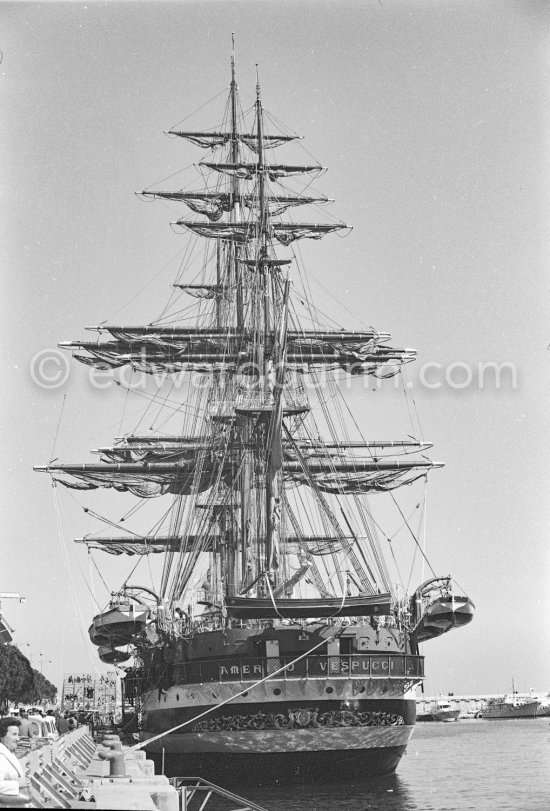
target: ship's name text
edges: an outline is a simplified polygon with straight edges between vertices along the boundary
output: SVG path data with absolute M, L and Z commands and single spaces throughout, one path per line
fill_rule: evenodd
M 393 669 L 390 658 L 382 657 L 378 660 L 370 657 L 361 658 L 349 657 L 334 657 L 334 660 L 316 660 L 313 666 L 310 661 L 308 670 L 310 675 L 315 675 L 315 671 L 320 675 L 340 675 L 348 673 L 355 675 L 362 673 L 372 675 L 388 675 Z M 245 664 L 219 664 L 219 680 L 239 678 L 262 677 L 267 674 L 263 663 Z M 293 674 L 297 669 L 295 664 L 288 664 L 284 673 Z M 271 666 L 273 670 L 278 668 Z

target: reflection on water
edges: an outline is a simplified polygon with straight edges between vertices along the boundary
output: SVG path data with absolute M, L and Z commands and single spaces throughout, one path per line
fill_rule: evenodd
M 272 811 L 436 811 L 550 811 L 550 728 L 548 718 L 499 720 L 467 720 L 444 724 L 418 724 L 405 756 L 402 760 L 396 774 L 385 778 L 362 779 L 360 774 L 353 782 L 296 786 L 277 786 L 259 789 L 244 787 L 239 793 Z
M 277 787 L 269 791 L 269 797 L 265 791 L 255 793 L 249 789 L 245 794 L 246 797 L 259 803 L 263 803 L 268 811 L 300 811 L 304 809 L 320 811 L 365 811 L 369 809 L 383 809 L 387 811 L 413 811 L 418 808 L 412 799 L 406 782 L 397 775 L 388 777 L 342 784 L 318 784 L 310 786 Z

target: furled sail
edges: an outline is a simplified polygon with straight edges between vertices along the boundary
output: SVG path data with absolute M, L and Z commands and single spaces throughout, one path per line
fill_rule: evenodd
M 217 338 L 225 336 L 232 338 L 240 336 L 244 337 L 252 335 L 251 330 L 243 330 L 233 327 L 228 327 L 224 329 L 215 327 L 187 327 L 155 325 L 139 326 L 135 325 L 131 326 L 113 325 L 102 324 L 95 326 L 86 327 L 87 330 L 96 331 L 100 333 L 109 332 L 113 337 L 136 336 L 149 336 L 165 338 L 173 338 L 193 336 L 202 336 L 208 338 Z M 352 342 L 365 343 L 373 339 L 378 342 L 390 340 L 390 334 L 371 328 L 360 331 L 341 330 L 337 331 L 317 330 L 288 330 L 288 340 L 294 342 L 298 341 L 341 342 Z
M 200 541 L 204 552 L 213 552 L 213 535 L 204 543 L 204 539 L 194 535 L 190 536 L 159 536 L 106 536 L 75 538 L 75 543 L 83 544 L 90 550 L 98 550 L 114 555 L 140 556 L 159 553 L 172 552 L 186 553 Z M 308 555 L 321 556 L 334 554 L 342 549 L 342 539 L 328 537 L 322 536 L 292 536 L 284 537 L 280 540 L 287 552 L 295 554 L 306 551 Z M 354 538 L 344 539 L 351 543 Z
M 98 448 L 92 451 L 100 455 L 103 462 L 124 462 L 181 461 L 194 459 L 199 451 L 209 450 L 213 451 L 223 449 L 222 437 L 205 439 L 197 436 L 186 441 L 149 441 L 145 439 L 139 443 L 133 442 Z M 386 442 L 380 441 L 331 443 L 308 441 L 291 442 L 283 438 L 282 451 L 285 457 L 290 460 L 295 458 L 295 448 L 299 449 L 300 454 L 304 457 L 341 458 L 342 451 L 354 448 L 368 448 L 373 454 L 373 459 L 388 447 L 392 454 L 426 450 L 432 446 L 428 442 Z M 232 443 L 232 449 L 238 451 L 253 447 L 253 443 Z
M 95 538 L 86 537 L 82 538 L 75 538 L 75 543 L 84 544 L 90 550 L 100 550 L 113 555 L 144 555 L 169 552 L 186 552 L 194 542 L 194 538 L 185 539 L 181 536 L 148 536 L 142 537 L 138 536 L 132 537 L 127 536 L 113 537 L 102 536 Z M 212 544 L 207 551 L 211 551 Z
M 168 493 L 186 495 L 207 491 L 220 477 L 230 488 L 236 486 L 236 475 L 240 465 L 240 459 L 229 453 L 221 461 L 208 455 L 197 463 L 197 459 L 176 462 L 135 462 L 76 464 L 56 464 L 40 467 L 34 469 L 54 473 L 56 481 L 70 488 L 81 489 L 92 489 L 104 487 L 130 492 L 145 498 L 154 497 Z M 425 474 L 429 469 L 441 466 L 427 460 L 378 460 L 349 457 L 345 459 L 311 459 L 304 465 L 302 460 L 283 460 L 283 476 L 288 483 L 312 486 L 329 493 L 365 493 L 389 490 L 408 483 Z
M 196 298 L 203 299 L 216 299 L 220 300 L 226 298 L 226 288 L 222 285 L 204 284 L 200 285 L 190 284 L 174 284 L 174 287 L 181 289 L 189 295 Z
M 192 143 L 205 149 L 221 147 L 236 139 L 244 144 L 254 151 L 258 150 L 258 135 L 254 133 L 212 132 L 191 132 L 176 130 L 168 130 L 167 134 L 179 137 L 187 140 Z M 266 134 L 262 134 L 262 143 L 271 148 L 274 148 L 288 142 L 303 138 L 297 135 L 284 135 L 280 134 L 274 135 Z
M 283 177 L 289 177 L 323 171 L 323 167 L 319 165 L 298 165 L 270 164 L 262 165 L 259 163 L 220 163 L 200 161 L 199 166 L 207 168 L 223 174 L 236 177 L 245 180 L 251 180 L 258 174 L 262 173 L 268 176 L 270 180 L 275 181 Z
M 237 202 L 252 210 L 256 210 L 259 206 L 257 195 L 247 194 L 234 195 L 227 192 L 196 192 L 149 190 L 144 190 L 138 194 L 144 198 L 156 198 L 183 202 L 193 211 L 200 214 L 204 214 L 212 221 L 218 221 L 223 214 L 230 211 Z M 285 212 L 288 208 L 314 204 L 319 205 L 330 202 L 327 197 L 287 196 L 283 195 L 279 196 L 270 195 L 265 197 L 265 202 L 272 216 L 276 216 Z
M 62 348 L 85 351 L 85 355 L 78 352 L 74 356 L 82 362 L 100 369 L 115 369 L 128 364 L 139 370 L 151 373 L 160 370 L 178 372 L 187 369 L 205 371 L 216 371 L 222 369 L 251 369 L 257 360 L 257 344 L 252 333 L 246 331 L 228 330 L 223 334 L 219 331 L 206 329 L 188 330 L 149 328 L 140 330 L 115 326 L 106 328 L 117 340 L 100 343 L 79 341 L 59 343 Z M 417 354 L 413 349 L 388 347 L 385 342 L 388 336 L 374 331 L 361 333 L 340 331 L 332 333 L 290 332 L 287 339 L 286 368 L 305 373 L 311 368 L 342 369 L 353 374 L 370 374 L 383 377 L 398 373 L 400 366 L 413 360 Z
M 249 242 L 258 237 L 257 222 L 241 223 L 219 223 L 193 222 L 180 219 L 171 224 L 174 226 L 187 229 L 203 237 L 230 240 L 243 244 Z M 305 223 L 278 223 L 270 225 L 270 230 L 274 238 L 282 244 L 287 245 L 295 240 L 305 238 L 320 239 L 327 234 L 339 230 L 350 228 L 342 223 L 325 224 Z

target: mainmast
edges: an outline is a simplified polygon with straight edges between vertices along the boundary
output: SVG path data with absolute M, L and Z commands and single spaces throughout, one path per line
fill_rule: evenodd
M 283 509 L 283 463 L 282 440 L 283 404 L 283 392 L 285 381 L 285 362 L 288 319 L 288 300 L 290 283 L 288 277 L 285 283 L 278 335 L 274 343 L 273 351 L 268 378 L 269 392 L 273 407 L 269 424 L 267 447 L 266 494 L 266 572 L 278 583 L 273 571 L 279 568 L 279 548 L 281 521 Z
M 258 140 L 257 148 L 258 152 L 257 170 L 259 194 L 259 229 L 260 259 L 267 259 L 267 214 L 266 203 L 265 180 L 264 152 L 263 143 L 263 113 L 261 101 L 261 94 L 258 71 L 257 67 L 256 102 L 257 136 Z
M 240 580 L 242 567 L 239 560 L 239 551 L 242 557 L 243 517 L 243 509 L 246 513 L 246 496 L 249 485 L 250 471 L 246 468 L 240 477 L 239 496 L 237 503 L 233 501 L 219 508 L 220 529 L 226 537 L 222 549 L 225 560 L 225 567 L 222 563 L 220 582 L 226 595 L 235 595 Z M 238 332 L 243 329 L 243 294 L 240 266 L 240 248 L 235 240 L 230 240 L 227 245 L 228 261 L 228 287 L 235 290 L 235 321 Z M 230 97 L 230 128 L 229 155 L 231 163 L 237 164 L 240 158 L 239 147 L 237 113 L 237 93 L 236 68 L 234 38 L 232 33 Z M 235 224 L 241 221 L 241 194 L 239 177 L 235 174 L 230 177 L 230 195 L 229 222 Z M 216 565 L 215 556 L 212 556 L 212 566 Z M 235 377 L 230 371 L 228 377 Z M 218 246 L 222 242 L 218 238 Z M 240 520 L 236 518 L 240 512 Z
M 265 559 L 259 563 L 274 585 L 278 584 L 276 572 L 279 568 L 279 546 L 283 496 L 282 475 L 282 429 L 284 373 L 284 362 L 288 313 L 288 298 L 289 284 L 286 280 L 282 305 L 277 307 L 277 285 L 274 278 L 280 271 L 276 260 L 268 262 L 269 228 L 269 211 L 266 202 L 266 168 L 264 162 L 263 110 L 258 70 L 257 66 L 256 98 L 257 146 L 258 155 L 257 170 L 259 203 L 258 210 L 258 230 L 259 254 L 257 270 L 258 276 L 258 312 L 262 326 L 259 331 L 258 363 L 264 400 L 269 405 L 264 418 L 265 442 Z M 273 318 L 270 312 L 270 298 L 273 305 Z M 266 348 L 270 346 L 269 357 L 266 357 Z M 277 323 L 280 327 L 276 336 Z

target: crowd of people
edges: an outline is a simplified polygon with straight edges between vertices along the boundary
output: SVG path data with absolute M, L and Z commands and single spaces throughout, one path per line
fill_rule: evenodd
M 20 708 L 9 715 L 0 710 L 0 805 L 9 804 L 9 807 L 30 807 L 30 799 L 28 792 L 30 785 L 20 758 L 32 747 L 32 739 L 40 736 L 40 719 L 52 722 L 60 736 L 75 729 L 82 723 L 93 724 L 93 715 L 89 713 L 63 712 L 59 710 L 50 711 L 39 708 Z

